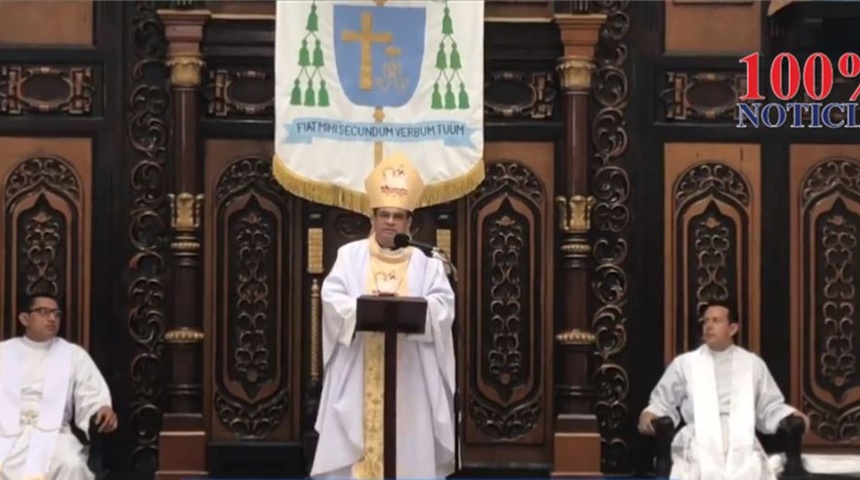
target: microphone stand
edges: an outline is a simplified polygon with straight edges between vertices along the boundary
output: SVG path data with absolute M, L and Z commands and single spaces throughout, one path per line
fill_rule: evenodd
M 454 449 L 455 459 L 455 475 L 460 471 L 462 462 L 461 455 L 461 447 L 460 443 L 461 437 L 461 433 L 460 429 L 462 422 L 460 408 L 459 392 L 455 384 L 455 390 L 453 394 L 455 425 L 455 444 Z M 458 273 L 456 268 L 447 253 L 440 249 L 432 249 L 430 257 L 435 258 L 441 261 L 445 267 L 445 271 L 449 278 L 454 284 L 458 283 Z
M 445 267 L 445 271 L 448 276 L 451 277 L 454 283 L 458 283 L 458 273 L 456 268 L 453 263 L 445 252 L 439 249 L 434 249 L 431 253 L 431 258 L 435 258 L 441 261 Z

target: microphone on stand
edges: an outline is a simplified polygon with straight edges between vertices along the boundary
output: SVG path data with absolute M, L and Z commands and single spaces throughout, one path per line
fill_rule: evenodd
M 406 234 L 396 234 L 393 240 L 394 246 L 398 249 L 410 246 L 420 249 L 428 258 L 435 258 L 443 262 L 447 274 L 453 277 L 453 282 L 457 284 L 457 270 L 451 261 L 446 252 L 440 248 L 432 245 L 416 241 Z M 455 390 L 454 395 L 455 441 L 455 471 L 459 472 L 461 465 L 461 437 L 460 427 L 462 423 L 461 419 L 459 391 Z
M 446 273 L 452 276 L 456 284 L 457 280 L 457 270 L 451 261 L 446 252 L 438 247 L 413 240 L 408 234 L 396 234 L 393 240 L 396 248 L 403 248 L 410 246 L 417 248 L 423 252 L 427 257 L 439 259 L 446 267 Z

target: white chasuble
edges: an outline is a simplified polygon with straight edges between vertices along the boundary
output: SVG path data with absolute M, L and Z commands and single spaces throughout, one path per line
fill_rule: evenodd
M 86 432 L 92 415 L 102 406 L 110 406 L 111 400 L 107 385 L 88 355 L 83 349 L 60 338 L 40 343 L 24 338 L 14 338 L 0 343 L 0 419 L 0 480 L 38 480 L 42 479 L 89 480 L 93 477 L 86 464 L 86 450 L 68 428 L 73 415 L 79 428 Z
M 371 238 L 352 242 L 339 249 L 336 263 L 322 285 L 324 378 L 316 429 L 320 435 L 311 475 L 317 478 L 381 478 L 383 461 L 384 336 L 380 333 L 355 332 L 356 299 L 363 294 L 392 293 L 403 296 L 423 297 L 429 301 L 424 334 L 399 336 L 397 358 L 397 477 L 402 478 L 442 478 L 454 472 L 454 433 L 453 394 L 455 387 L 455 370 L 452 328 L 455 313 L 454 294 L 440 261 L 428 258 L 417 249 L 409 248 L 398 251 L 384 251 Z

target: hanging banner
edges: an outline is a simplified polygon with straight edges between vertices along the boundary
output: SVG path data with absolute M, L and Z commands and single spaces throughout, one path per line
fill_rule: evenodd
M 465 0 L 294 0 L 277 2 L 275 81 L 275 137 L 274 176 L 289 192 L 308 200 L 368 214 L 364 180 L 377 162 L 396 151 L 405 154 L 420 173 L 427 187 L 420 205 L 427 206 L 454 200 L 474 190 L 484 178 L 483 151 L 483 85 L 484 1 Z

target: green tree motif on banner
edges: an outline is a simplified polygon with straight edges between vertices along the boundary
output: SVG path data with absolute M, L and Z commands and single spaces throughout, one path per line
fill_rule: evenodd
M 302 68 L 294 81 L 290 101 L 290 105 L 312 107 L 329 107 L 329 95 L 321 71 L 325 64 L 320 40 L 318 35 L 319 23 L 316 0 L 311 5 L 306 24 L 305 35 L 301 43 L 298 57 L 298 65 Z
M 436 57 L 436 66 L 438 73 L 437 79 L 434 83 L 431 104 L 431 108 L 435 110 L 444 109 L 448 110 L 461 109 L 468 109 L 470 105 L 465 83 L 459 74 L 462 67 L 462 61 L 454 35 L 453 22 L 447 0 L 444 3 L 444 14 L 442 24 L 442 37 Z

